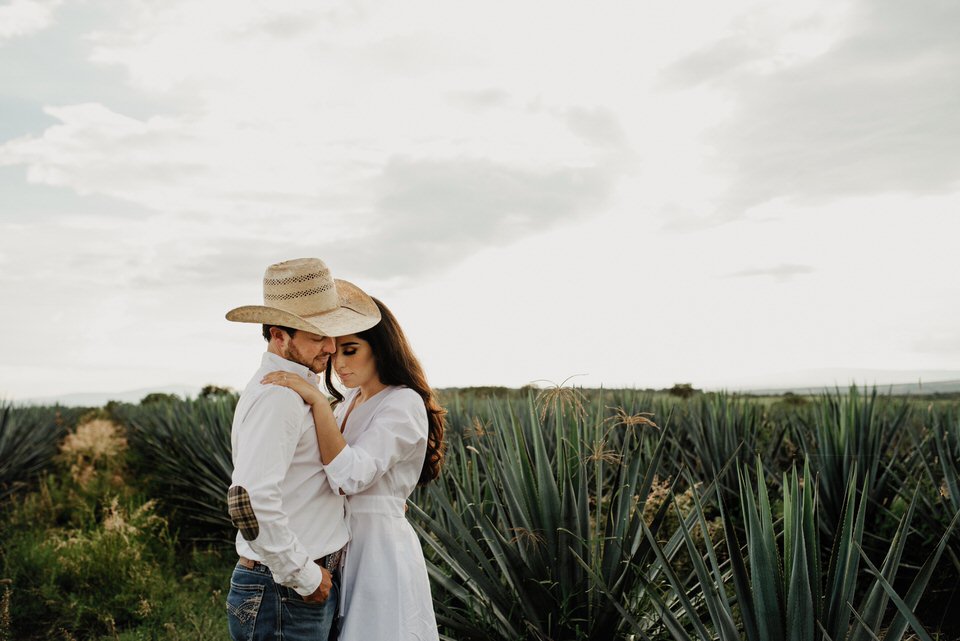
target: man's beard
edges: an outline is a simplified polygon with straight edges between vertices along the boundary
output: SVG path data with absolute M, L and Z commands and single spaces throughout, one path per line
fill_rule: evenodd
M 329 358 L 329 354 L 322 354 L 312 361 L 303 356 L 292 342 L 289 342 L 284 354 L 282 356 L 286 359 L 297 363 L 309 369 L 316 374 L 319 374 L 325 370 L 327 362 Z

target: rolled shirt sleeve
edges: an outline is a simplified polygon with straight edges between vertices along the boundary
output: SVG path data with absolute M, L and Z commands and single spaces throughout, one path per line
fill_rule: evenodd
M 291 529 L 283 505 L 280 485 L 292 461 L 302 430 L 303 402 L 296 393 L 284 388 L 277 387 L 266 391 L 251 407 L 239 426 L 234 454 L 234 469 L 229 496 L 230 516 L 242 536 L 270 570 L 278 583 L 292 588 L 304 596 L 312 594 L 321 583 L 322 573 Z
M 379 407 L 368 428 L 362 432 L 353 444 L 347 444 L 332 461 L 325 465 L 328 483 L 334 492 L 342 491 L 346 496 L 360 493 L 375 483 L 396 463 L 407 458 L 419 449 L 424 451 L 428 435 L 428 419 L 423 399 L 414 390 L 403 388 L 392 393 L 390 398 L 384 399 L 383 406 Z

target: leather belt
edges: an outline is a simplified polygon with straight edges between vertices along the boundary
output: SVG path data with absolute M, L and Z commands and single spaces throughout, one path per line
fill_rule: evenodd
M 329 554 L 314 560 L 315 563 L 331 572 L 339 568 L 345 548 L 341 549 Z M 263 563 L 241 556 L 240 555 L 238 564 L 247 569 L 255 569 L 259 566 L 266 567 Z

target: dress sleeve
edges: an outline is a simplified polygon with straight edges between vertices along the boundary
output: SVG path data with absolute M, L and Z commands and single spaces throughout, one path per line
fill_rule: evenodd
M 301 434 L 303 414 L 302 400 L 290 397 L 292 391 L 277 387 L 267 391 L 252 406 L 240 424 L 231 486 L 228 492 L 228 503 L 231 520 L 254 551 L 260 555 L 264 564 L 270 568 L 277 582 L 292 588 L 304 596 L 314 593 L 322 578 L 319 567 L 312 561 L 306 549 L 289 527 L 289 520 L 283 506 L 280 485 L 292 460 Z
M 422 398 L 413 390 L 403 389 L 394 393 L 378 408 L 369 425 L 352 444 L 347 444 L 335 458 L 325 466 L 328 482 L 333 491 L 350 495 L 359 493 L 378 481 L 394 464 L 407 458 L 418 449 L 424 448 L 428 435 L 427 412 Z

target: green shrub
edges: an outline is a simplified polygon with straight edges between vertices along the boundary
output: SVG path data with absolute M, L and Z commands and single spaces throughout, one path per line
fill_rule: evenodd
M 34 640 L 59 639 L 222 639 L 227 639 L 223 606 L 225 594 L 234 552 L 180 550 L 164 519 L 156 513 L 154 500 L 147 500 L 124 477 L 126 451 L 121 431 L 114 425 L 99 418 L 79 426 L 67 436 L 54 460 L 54 472 L 41 479 L 37 491 L 15 495 L 3 508 L 0 529 L 0 639 Z
M 12 628 L 17 638 L 50 638 L 59 630 L 80 630 L 105 634 L 120 626 L 130 625 L 145 616 L 157 579 L 157 563 L 170 561 L 173 550 L 164 521 L 154 513 L 154 503 L 121 502 L 116 496 L 97 514 L 74 493 L 55 485 L 42 492 L 39 500 L 27 499 L 15 507 L 5 537 L 3 560 L 3 576 L 11 580 Z M 67 525 L 58 525 L 66 519 Z
M 231 453 L 231 427 L 237 395 L 213 395 L 195 400 L 179 400 L 143 406 L 119 406 L 113 411 L 127 428 L 133 458 L 132 465 L 152 495 L 157 496 L 165 513 L 184 538 L 195 540 L 223 542 L 233 541 L 235 530 L 228 516 L 226 498 L 233 467 Z
M 59 407 L 18 407 L 0 402 L 0 500 L 25 487 L 50 465 L 57 452 L 59 442 L 66 432 L 66 424 Z

